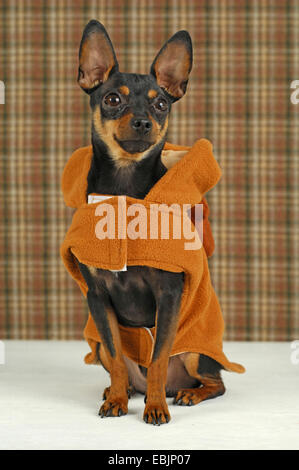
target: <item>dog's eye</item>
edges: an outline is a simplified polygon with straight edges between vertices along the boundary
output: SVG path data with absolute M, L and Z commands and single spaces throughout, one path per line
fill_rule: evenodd
M 105 104 L 109 106 L 115 107 L 119 105 L 121 103 L 121 99 L 120 98 L 116 93 L 109 93 L 109 94 L 105 96 L 104 101 Z
M 167 101 L 165 99 L 161 98 L 159 98 L 159 99 L 155 101 L 154 105 L 157 110 L 162 111 L 166 111 L 168 108 Z

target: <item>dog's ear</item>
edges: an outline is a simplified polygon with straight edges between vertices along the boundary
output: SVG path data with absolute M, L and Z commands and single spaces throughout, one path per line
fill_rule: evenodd
M 192 43 L 191 38 L 188 32 L 183 29 L 172 36 L 164 45 L 156 57 L 151 67 L 150 72 L 156 78 L 158 85 L 166 91 L 173 102 L 179 99 L 185 94 L 190 73 L 192 66 Z
M 84 29 L 79 51 L 79 61 L 78 82 L 82 89 L 89 94 L 105 81 L 114 72 L 118 70 L 118 64 L 112 43 L 103 25 L 95 20 L 91 20 Z

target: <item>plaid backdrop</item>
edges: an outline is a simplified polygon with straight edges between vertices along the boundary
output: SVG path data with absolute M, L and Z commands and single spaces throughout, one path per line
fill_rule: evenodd
M 73 150 L 90 142 L 90 120 L 88 98 L 76 84 L 78 46 L 84 25 L 93 17 L 104 23 L 113 41 L 122 71 L 147 73 L 152 60 L 164 41 L 179 29 L 188 29 L 194 41 L 194 66 L 187 96 L 173 107 L 168 140 L 174 143 L 190 145 L 201 136 L 213 141 L 215 154 L 223 170 L 223 179 L 208 196 L 216 249 L 210 264 L 214 284 L 222 305 L 226 323 L 226 340 L 289 340 L 299 337 L 298 286 L 298 162 L 299 156 L 298 133 L 299 105 L 290 103 L 291 82 L 299 77 L 299 1 L 251 0 L 175 0 L 171 1 L 159 0 L 51 0 L 0 0 L 0 78 L 6 85 L 6 104 L 0 106 L 1 197 L 0 263 L 0 337 L 27 339 L 80 339 L 87 314 L 86 304 L 78 288 L 65 270 L 59 256 L 59 247 L 71 219 L 71 213 L 65 208 L 60 190 L 60 180 L 63 168 Z

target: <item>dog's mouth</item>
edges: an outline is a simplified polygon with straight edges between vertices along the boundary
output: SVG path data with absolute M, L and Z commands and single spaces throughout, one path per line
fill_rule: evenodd
M 131 153 L 141 153 L 147 150 L 153 143 L 147 141 L 135 140 L 120 140 L 115 137 L 115 139 L 117 142 L 126 152 Z

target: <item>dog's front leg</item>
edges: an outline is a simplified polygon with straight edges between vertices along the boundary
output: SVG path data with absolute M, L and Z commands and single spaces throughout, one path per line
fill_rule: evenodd
M 127 414 L 128 410 L 128 390 L 129 386 L 127 366 L 124 361 L 121 346 L 121 340 L 116 315 L 109 303 L 104 302 L 102 298 L 96 293 L 92 291 L 88 291 L 87 298 L 90 311 L 97 328 L 101 337 L 105 351 L 111 379 L 111 384 L 109 391 L 106 395 L 104 404 L 100 408 L 99 413 L 101 417 L 116 416 Z
M 182 289 L 183 285 L 182 276 L 177 277 L 172 288 L 164 290 L 157 300 L 156 338 L 153 352 L 152 361 L 148 369 L 147 378 L 147 387 L 146 404 L 143 418 L 146 423 L 157 425 L 168 423 L 170 419 L 170 415 L 166 401 L 165 385 L 166 385 L 169 357 L 177 329 Z

